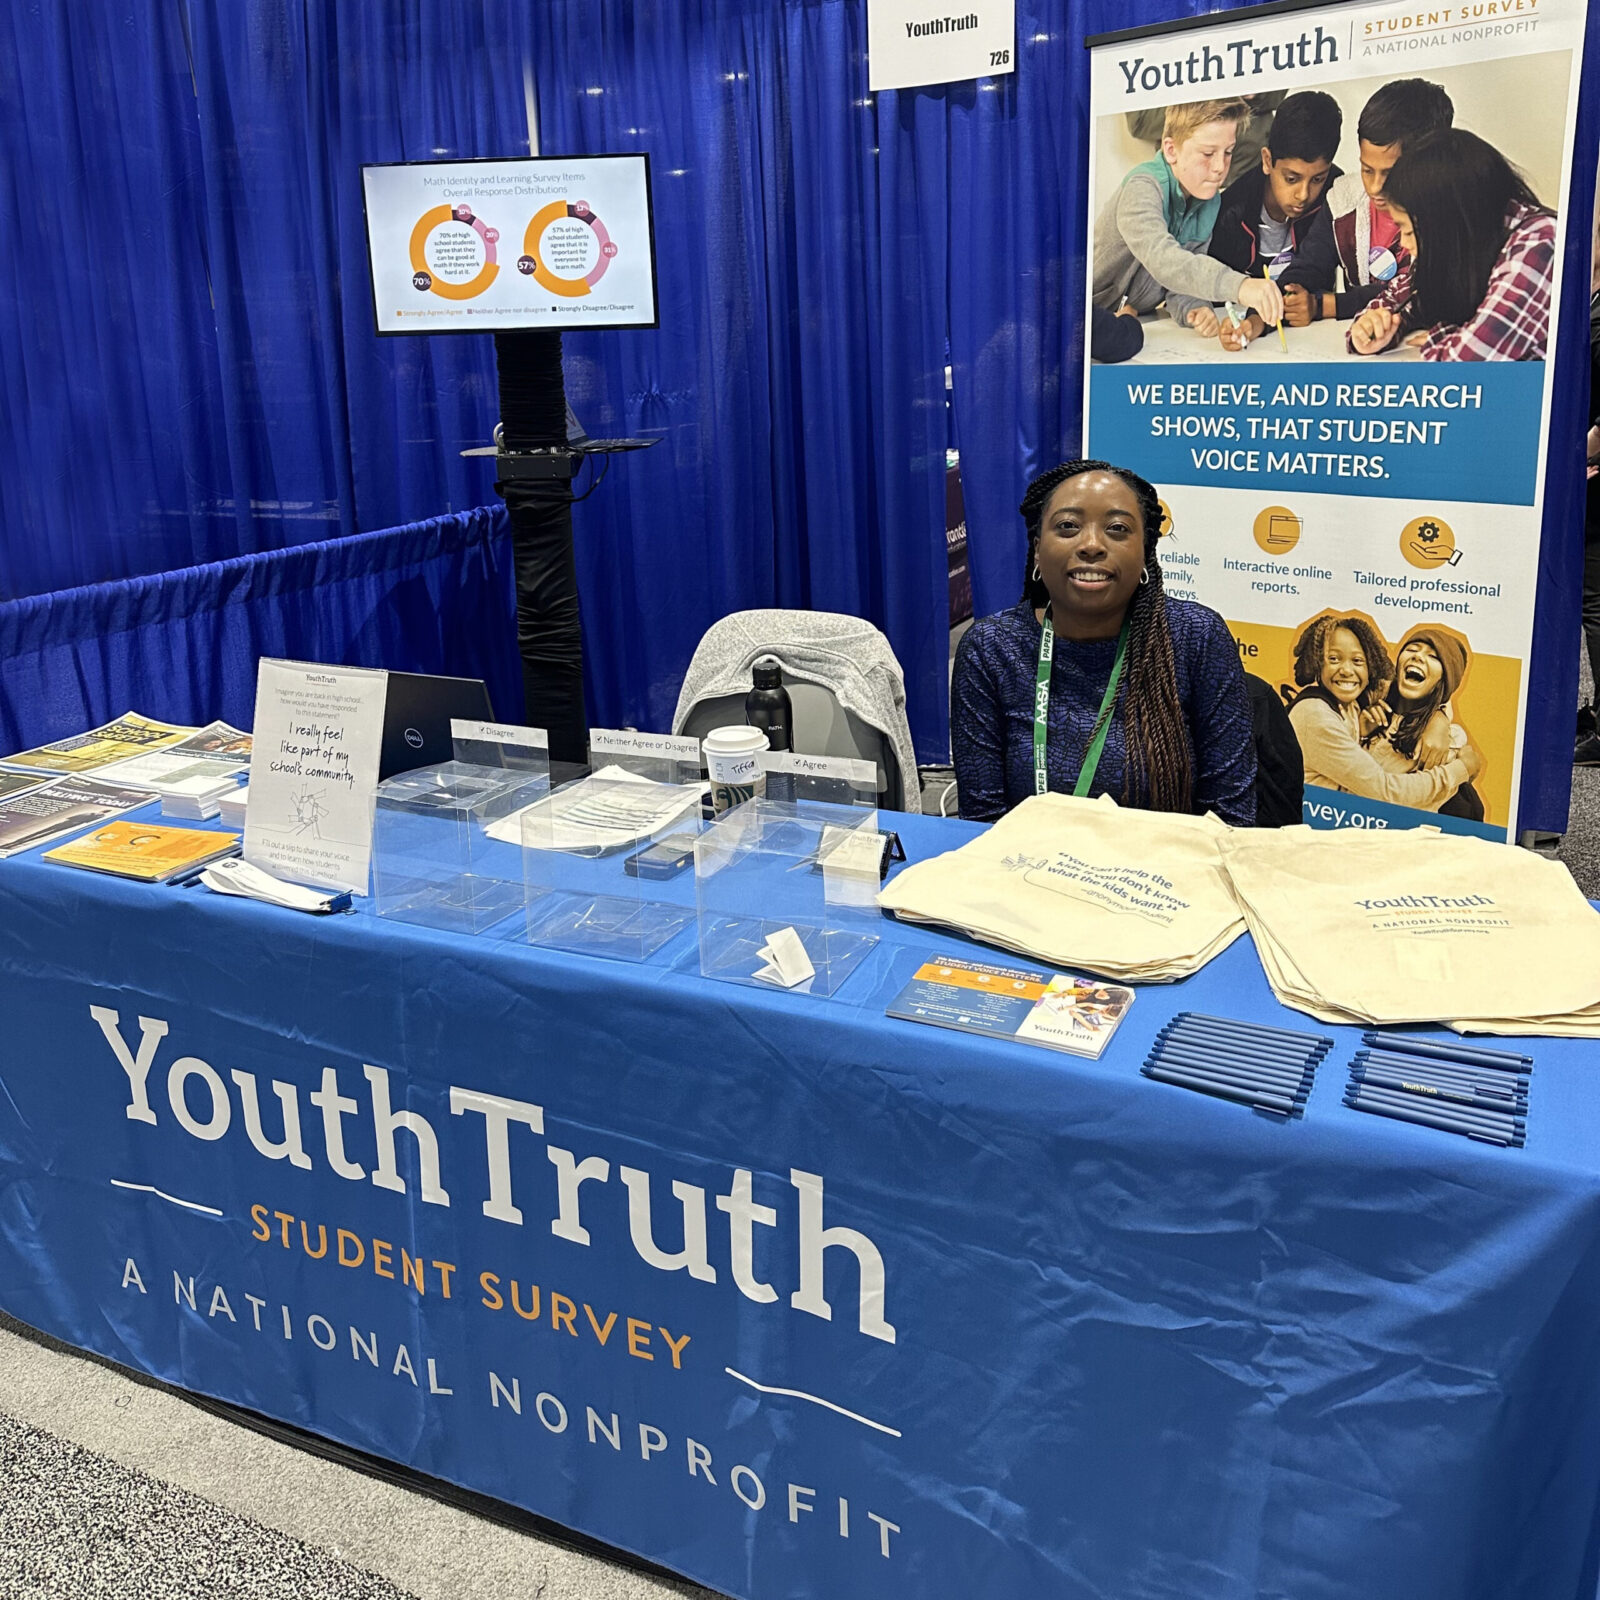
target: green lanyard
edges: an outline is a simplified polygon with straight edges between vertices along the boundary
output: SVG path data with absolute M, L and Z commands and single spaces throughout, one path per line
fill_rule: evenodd
M 1046 757 L 1048 734 L 1048 714 L 1054 639 L 1050 608 L 1045 607 L 1037 667 L 1033 735 L 1035 794 L 1045 794 L 1048 788 Z M 1087 795 L 1099 764 L 1124 666 L 1129 631 L 1126 619 L 1119 633 L 1116 652 L 1109 679 L 1073 792 L 1080 797 Z

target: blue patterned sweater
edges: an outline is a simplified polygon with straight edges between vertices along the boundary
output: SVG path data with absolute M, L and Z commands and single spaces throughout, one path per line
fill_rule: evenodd
M 978 620 L 959 643 L 952 684 L 952 748 L 963 818 L 992 822 L 1034 792 L 1032 743 L 1034 690 L 1041 629 L 1026 601 L 1009 610 Z M 1253 825 L 1256 764 L 1250 707 L 1237 647 L 1222 617 L 1202 604 L 1170 597 L 1166 601 L 1179 695 L 1191 751 L 1195 812 L 1213 811 L 1231 825 Z M 1115 640 L 1081 642 L 1057 638 L 1053 657 L 1046 764 L 1050 790 L 1072 793 L 1114 661 Z M 1138 793 L 1121 802 L 1127 756 L 1123 683 L 1090 794 L 1108 794 L 1124 804 L 1143 805 Z

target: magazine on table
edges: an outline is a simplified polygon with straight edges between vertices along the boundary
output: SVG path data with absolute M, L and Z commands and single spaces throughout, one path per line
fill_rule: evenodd
M 38 772 L 13 772 L 0 769 L 0 803 L 18 794 L 29 792 L 49 781 L 49 774 Z
M 0 857 L 10 856 L 106 820 L 157 798 L 149 788 L 118 784 L 90 776 L 61 776 L 24 793 L 0 801 Z
M 59 773 L 82 773 L 152 751 L 172 746 L 198 730 L 158 722 L 131 711 L 100 727 L 3 758 L 7 766 Z
M 942 953 L 924 962 L 886 1011 L 887 1016 L 1036 1045 L 1097 1058 L 1104 1050 L 1135 998 L 1133 989 L 1089 977 L 989 965 Z

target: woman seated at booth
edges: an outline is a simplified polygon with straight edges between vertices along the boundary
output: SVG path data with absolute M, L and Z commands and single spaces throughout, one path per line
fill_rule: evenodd
M 1215 814 L 1230 824 L 1253 824 L 1256 766 L 1251 713 L 1237 646 L 1221 616 L 1198 603 L 1166 596 L 1156 550 L 1162 512 L 1154 487 L 1136 474 L 1101 461 L 1079 460 L 1050 469 L 1031 482 L 1020 508 L 1028 536 L 1026 588 L 1018 606 L 975 622 L 958 647 L 952 686 L 952 749 L 963 818 L 994 821 L 1029 795 L 1051 791 L 1112 798 L 1142 809 Z

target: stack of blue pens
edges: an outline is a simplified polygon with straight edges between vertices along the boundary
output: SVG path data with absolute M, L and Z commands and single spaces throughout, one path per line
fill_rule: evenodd
M 1332 1046 L 1332 1038 L 1189 1012 L 1179 1014 L 1161 1030 L 1142 1071 L 1145 1076 L 1243 1104 L 1279 1117 L 1301 1117 L 1317 1064 Z
M 1522 1147 L 1524 1140 L 1532 1059 L 1526 1055 L 1445 1041 L 1426 1040 L 1368 1031 L 1363 1036 L 1367 1048 L 1355 1054 L 1344 1104 L 1358 1110 L 1450 1132 L 1505 1147 Z

